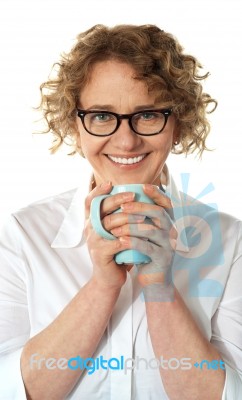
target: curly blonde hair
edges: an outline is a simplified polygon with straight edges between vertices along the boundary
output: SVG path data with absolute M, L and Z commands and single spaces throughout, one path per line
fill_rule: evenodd
M 98 24 L 77 36 L 77 42 L 68 54 L 63 54 L 60 61 L 54 65 L 56 71 L 56 75 L 40 86 L 41 94 L 41 103 L 39 108 L 42 112 L 47 123 L 47 128 L 45 132 L 53 132 L 55 137 L 51 152 L 56 151 L 67 137 L 71 137 L 75 144 L 78 133 L 76 123 L 76 109 L 81 91 L 89 80 L 91 68 L 95 63 L 109 59 L 113 59 L 130 64 L 136 72 L 136 78 L 145 81 L 150 91 L 155 90 L 166 107 L 172 107 L 179 129 L 179 145 L 174 145 L 172 151 L 178 154 L 183 153 L 188 154 L 196 151 L 201 155 L 204 150 L 208 150 L 205 142 L 210 129 L 210 125 L 205 114 L 215 111 L 217 103 L 209 94 L 203 92 L 201 81 L 208 77 L 209 73 L 199 76 L 199 71 L 202 67 L 198 60 L 192 56 L 183 53 L 183 49 L 175 37 L 153 25 L 119 25 L 112 27 L 108 27 Z M 206 108 L 212 105 L 211 110 Z

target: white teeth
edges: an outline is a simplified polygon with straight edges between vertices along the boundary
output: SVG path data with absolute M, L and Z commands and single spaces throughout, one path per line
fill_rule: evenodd
M 118 158 L 108 155 L 109 158 L 113 161 L 117 163 L 124 164 L 132 164 L 140 162 L 142 160 L 143 160 L 146 155 L 147 154 L 143 154 L 143 155 L 137 157 L 131 158 Z

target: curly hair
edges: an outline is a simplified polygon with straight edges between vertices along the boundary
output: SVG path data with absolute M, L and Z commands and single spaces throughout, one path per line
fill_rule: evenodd
M 45 82 L 40 86 L 41 94 L 41 102 L 39 108 L 42 112 L 47 123 L 46 133 L 51 131 L 55 137 L 51 151 L 55 152 L 69 136 L 75 144 L 78 133 L 76 123 L 76 109 L 81 91 L 88 82 L 92 66 L 96 63 L 104 60 L 113 59 L 130 64 L 136 72 L 136 78 L 146 82 L 149 90 L 155 90 L 165 107 L 172 107 L 179 128 L 179 145 L 173 145 L 172 153 L 183 153 L 188 154 L 196 151 L 201 155 L 204 150 L 208 150 L 205 142 L 211 127 L 205 115 L 215 110 L 217 103 L 209 94 L 203 92 L 201 81 L 208 77 L 209 73 L 199 76 L 199 70 L 203 67 L 196 58 L 190 55 L 184 54 L 182 47 L 175 37 L 153 25 L 119 25 L 112 27 L 108 27 L 98 24 L 77 36 L 77 42 L 68 54 L 63 54 L 60 61 L 53 66 L 56 73 L 54 77 Z

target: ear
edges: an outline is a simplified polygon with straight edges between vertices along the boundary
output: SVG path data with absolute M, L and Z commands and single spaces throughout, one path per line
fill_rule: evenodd
M 179 128 L 177 122 L 175 122 L 175 125 L 173 133 L 173 144 L 176 145 L 180 143 L 180 133 Z
M 76 144 L 77 148 L 81 148 L 81 139 L 80 134 L 77 130 L 76 139 Z
M 76 150 L 84 159 L 85 157 L 85 156 L 82 150 L 81 141 L 80 133 L 79 132 L 76 138 Z

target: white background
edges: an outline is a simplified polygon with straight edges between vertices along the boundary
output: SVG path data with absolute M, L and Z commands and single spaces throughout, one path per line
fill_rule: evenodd
M 240 177 L 242 168 L 241 91 L 242 87 L 241 68 L 241 44 L 242 32 L 240 0 L 191 0 L 114 0 L 110 1 L 40 0 L 0 0 L 0 38 L 1 42 L 0 87 L 0 225 L 9 213 L 34 201 L 69 189 L 81 185 L 90 169 L 85 161 L 78 156 L 73 157 L 67 156 L 68 148 L 55 155 L 49 155 L 50 135 L 31 135 L 41 126 L 34 123 L 40 116 L 33 109 L 39 103 L 39 85 L 47 79 L 52 65 L 63 51 L 68 51 L 74 43 L 77 34 L 98 23 L 113 25 L 121 23 L 141 24 L 148 23 L 155 24 L 176 36 L 187 51 L 196 56 L 211 74 L 206 83 L 206 91 L 218 100 L 219 105 L 216 111 L 210 118 L 212 128 L 208 144 L 215 151 L 204 154 L 202 162 L 193 157 L 172 156 L 168 163 L 179 185 L 181 173 L 190 173 L 189 193 L 196 197 L 211 181 L 216 189 L 209 195 L 203 198 L 204 202 L 215 201 L 219 209 L 242 218 L 242 181 Z

